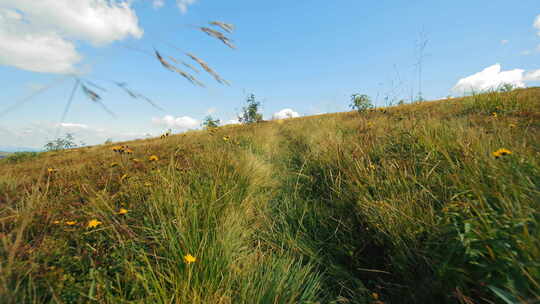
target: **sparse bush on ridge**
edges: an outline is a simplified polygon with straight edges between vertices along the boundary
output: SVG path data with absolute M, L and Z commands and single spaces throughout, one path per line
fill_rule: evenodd
M 67 133 L 64 138 L 59 137 L 53 140 L 48 141 L 44 146 L 45 151 L 57 151 L 61 150 L 75 148 L 80 146 L 75 142 L 75 139 L 73 135 L 74 134 L 69 133 Z M 81 142 L 81 147 L 85 144 Z
M 254 94 L 250 94 L 247 99 L 246 101 L 247 105 L 246 106 L 242 108 L 242 114 L 238 116 L 239 123 L 248 124 L 260 122 L 263 120 L 262 114 L 259 113 L 260 108 L 261 106 L 261 102 L 257 101 Z
M 203 128 L 208 129 L 216 128 L 220 125 L 221 121 L 218 119 L 214 119 L 211 115 L 207 115 L 201 125 Z
M 364 112 L 369 109 L 373 108 L 373 105 L 368 95 L 362 94 L 352 94 L 351 97 L 351 102 L 350 107 L 355 110 L 356 110 L 360 113 Z
M 411 104 L 363 113 L 340 113 L 290 119 L 282 122 L 219 127 L 210 132 L 193 132 L 121 144 L 132 153 L 116 153 L 109 145 L 41 154 L 39 161 L 0 162 L 0 302 L 7 303 L 333 303 L 533 303 L 540 301 L 540 241 L 539 235 L 540 205 L 540 88 L 491 93 L 443 101 Z

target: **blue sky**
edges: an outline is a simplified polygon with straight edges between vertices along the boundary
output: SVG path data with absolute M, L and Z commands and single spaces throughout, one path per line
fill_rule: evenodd
M 301 115 L 347 111 L 351 93 L 366 93 L 379 105 L 384 105 L 384 96 L 409 100 L 411 93 L 418 95 L 417 44 L 423 33 L 427 41 L 423 63 L 422 94 L 427 99 L 463 94 L 466 88 L 486 89 L 505 81 L 520 86 L 540 85 L 540 8 L 537 0 L 503 1 L 329 1 L 268 1 L 164 0 L 163 6 L 152 0 L 118 1 L 80 0 L 89 10 L 101 7 L 90 22 L 81 22 L 82 7 L 70 11 L 70 0 L 42 0 L 52 6 L 49 10 L 36 6 L 34 0 L 2 0 L 0 4 L 0 26 L 8 29 L 0 32 L 0 77 L 2 81 L 0 112 L 46 85 L 66 76 L 64 81 L 0 117 L 0 146 L 40 147 L 58 133 L 71 132 L 88 144 L 100 144 L 107 138 L 121 140 L 159 134 L 170 127 L 176 132 L 195 127 L 209 113 L 225 122 L 232 121 L 244 103 L 247 94 L 252 93 L 263 103 L 262 112 L 267 119 L 280 110 L 289 109 Z M 206 84 L 206 88 L 195 87 L 178 75 L 165 69 L 149 53 L 155 48 L 162 53 L 197 65 L 178 50 L 192 52 L 204 60 L 224 78 L 231 82 L 230 86 L 220 85 L 208 73 L 193 74 Z M 60 120 L 74 82 L 67 72 L 74 72 L 108 90 L 102 94 L 104 104 L 119 116 L 113 118 L 78 91 L 65 120 Z M 238 49 L 233 50 L 197 29 L 213 19 L 235 24 L 236 30 L 230 35 Z M 130 88 L 149 97 L 166 110 L 160 111 L 139 100 L 134 100 L 112 84 L 110 80 L 127 82 Z M 49 37 L 41 45 L 35 37 Z

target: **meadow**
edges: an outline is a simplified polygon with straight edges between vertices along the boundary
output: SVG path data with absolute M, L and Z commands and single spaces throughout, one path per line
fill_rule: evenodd
M 337 113 L 244 125 L 230 125 L 158 138 L 26 155 L 15 160 L 0 159 L 0 303 L 372 303 L 540 303 L 540 87 L 502 93 L 494 92 L 461 98 L 408 104 L 359 112 Z

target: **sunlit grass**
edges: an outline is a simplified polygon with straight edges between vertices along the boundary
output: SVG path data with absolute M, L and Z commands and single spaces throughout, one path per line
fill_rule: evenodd
M 247 126 L 235 125 L 140 141 L 21 156 L 0 160 L 0 303 L 417 303 L 533 303 L 540 300 L 540 244 L 538 227 L 540 192 L 540 88 L 504 93 L 491 93 L 459 99 L 404 105 L 361 113 L 351 112 L 283 120 Z

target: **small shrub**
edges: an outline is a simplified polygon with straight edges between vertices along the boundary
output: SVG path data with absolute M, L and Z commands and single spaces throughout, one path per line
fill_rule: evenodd
M 203 128 L 208 129 L 216 128 L 220 125 L 221 121 L 218 119 L 214 119 L 211 115 L 207 115 L 209 116 L 206 116 L 202 124 L 201 124 Z
M 352 94 L 351 97 L 351 102 L 350 107 L 355 110 L 356 110 L 360 113 L 361 113 L 369 109 L 373 108 L 373 105 L 368 95 L 362 94 Z

